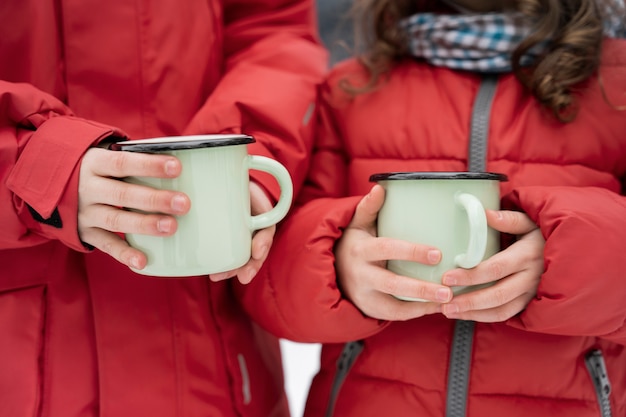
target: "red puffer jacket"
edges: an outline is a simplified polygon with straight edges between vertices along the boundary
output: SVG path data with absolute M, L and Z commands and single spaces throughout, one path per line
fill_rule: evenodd
M 557 122 L 524 90 L 512 75 L 500 75 L 492 95 L 487 128 L 486 171 L 505 173 L 510 181 L 502 183 L 503 205 L 522 209 L 539 225 L 546 240 L 545 269 L 536 296 L 519 315 L 503 323 L 475 323 L 465 342 L 453 333 L 464 326 L 439 314 L 403 322 L 384 322 L 368 318 L 343 297 L 336 284 L 333 247 L 352 217 L 356 204 L 374 185 L 367 180 L 372 173 L 395 171 L 466 171 L 474 100 L 482 83 L 481 76 L 408 61 L 395 68 L 381 89 L 349 99 L 338 85 L 347 77 L 357 85 L 367 76 L 354 60 L 341 64 L 332 72 L 322 93 L 321 124 L 307 185 L 301 195 L 302 205 L 281 225 L 272 254 L 255 283 L 242 290 L 261 319 L 261 323 L 275 334 L 299 341 L 324 343 L 320 371 L 313 382 L 305 414 L 309 417 L 323 416 L 331 396 L 336 395 L 335 416 L 366 416 L 573 417 L 626 416 L 626 206 L 626 110 L 616 108 L 626 106 L 626 40 L 607 40 L 602 51 L 601 88 L 597 80 L 590 81 L 579 97 L 581 105 L 577 119 L 568 125 Z M 452 344 L 468 354 L 467 361 L 451 363 Z M 348 345 L 339 365 L 352 368 L 336 369 L 345 342 L 362 341 Z
M 0 18 L 0 417 L 127 417 L 288 416 L 277 341 L 252 323 L 234 298 L 230 282 L 211 283 L 205 278 L 166 280 L 137 275 L 99 251 L 88 252 L 77 237 L 77 174 L 81 156 L 88 147 L 111 135 L 139 138 L 164 135 L 244 132 L 257 138 L 249 152 L 278 158 L 291 172 L 297 190 L 305 175 L 302 162 L 311 145 L 312 123 L 308 123 L 315 100 L 315 88 L 326 69 L 326 52 L 317 40 L 313 0 L 68 1 L 2 0 Z M 278 186 L 268 181 L 264 186 L 276 196 Z

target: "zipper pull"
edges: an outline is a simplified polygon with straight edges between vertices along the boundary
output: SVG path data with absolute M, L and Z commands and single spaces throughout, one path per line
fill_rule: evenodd
M 364 345 L 364 341 L 355 341 L 346 343 L 338 360 L 337 363 L 338 374 L 347 373 L 362 350 Z
M 601 350 L 593 350 L 587 354 L 585 361 L 597 394 L 602 417 L 612 417 L 610 399 L 609 397 L 612 390 L 605 363 Z
M 342 385 L 349 371 L 364 347 L 364 342 L 361 340 L 346 343 L 337 361 L 337 372 L 333 381 L 325 417 L 331 417 L 334 412 L 335 403 Z
M 600 350 L 592 350 L 587 356 L 587 365 L 594 381 L 596 387 L 604 396 L 608 397 L 611 392 L 611 385 L 608 377 L 605 363 L 602 354 Z

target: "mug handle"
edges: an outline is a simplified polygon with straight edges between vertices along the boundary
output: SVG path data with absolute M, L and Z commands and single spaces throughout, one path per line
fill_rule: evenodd
M 478 198 L 471 194 L 465 193 L 457 193 L 454 200 L 463 207 L 468 217 L 469 225 L 469 241 L 467 250 L 465 254 L 460 254 L 455 257 L 455 264 L 462 268 L 473 268 L 481 262 L 485 254 L 487 243 L 487 224 L 485 210 L 482 204 Z
M 278 202 L 271 210 L 257 215 L 251 216 L 250 221 L 251 230 L 260 230 L 271 226 L 277 223 L 284 218 L 290 209 L 293 196 L 293 186 L 290 175 L 286 168 L 277 161 L 267 157 L 256 155 L 248 155 L 248 169 L 253 169 L 269 173 L 276 179 L 280 188 L 281 192 Z

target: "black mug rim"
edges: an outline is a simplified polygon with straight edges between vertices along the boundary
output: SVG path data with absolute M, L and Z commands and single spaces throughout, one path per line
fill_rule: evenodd
M 372 174 L 369 179 L 370 182 L 374 182 L 396 180 L 422 180 L 426 179 L 431 180 L 487 180 L 508 181 L 508 177 L 504 174 L 491 172 L 433 172 L 423 171 L 425 172 L 415 171 L 412 172 L 409 171 L 405 172 L 389 172 Z
M 254 143 L 256 140 L 251 136 L 243 134 L 208 134 L 206 135 L 195 135 L 151 138 L 116 142 L 110 145 L 109 149 L 117 151 L 144 152 L 154 152 L 180 150 L 238 145 Z

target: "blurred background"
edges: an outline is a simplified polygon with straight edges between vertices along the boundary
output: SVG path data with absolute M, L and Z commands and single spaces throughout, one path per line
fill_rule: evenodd
M 331 65 L 352 55 L 353 28 L 347 12 L 353 0 L 317 0 L 318 21 L 318 25 L 321 37 L 324 44 L 331 54 L 330 57 Z
M 281 345 L 285 378 L 285 387 L 290 405 L 291 417 L 302 417 L 310 383 L 312 378 L 319 369 L 319 364 L 320 344 L 307 344 L 297 343 L 285 340 L 281 340 Z

